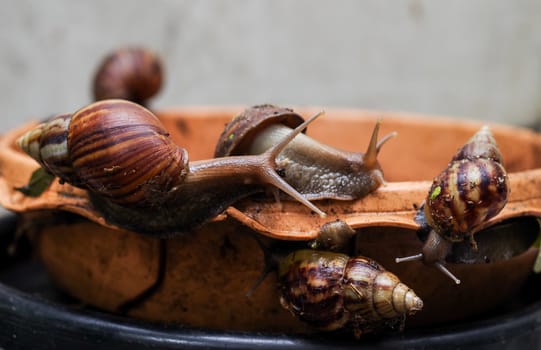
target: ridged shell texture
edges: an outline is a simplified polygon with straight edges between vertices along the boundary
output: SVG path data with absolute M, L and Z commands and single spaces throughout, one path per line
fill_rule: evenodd
M 282 305 L 306 323 L 315 328 L 328 331 L 349 327 L 357 333 L 367 333 L 373 328 L 403 320 L 404 316 L 422 309 L 422 300 L 393 274 L 387 271 L 376 262 L 364 257 L 351 258 L 342 254 L 309 250 L 301 250 L 290 254 L 281 264 L 279 272 L 279 281 Z

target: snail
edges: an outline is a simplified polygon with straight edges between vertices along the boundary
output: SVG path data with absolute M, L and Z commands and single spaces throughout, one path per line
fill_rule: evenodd
M 386 329 L 403 329 L 406 316 L 414 314 L 423 308 L 423 302 L 413 290 L 400 281 L 398 277 L 385 269 L 377 262 L 369 258 L 361 256 L 350 257 L 343 243 L 343 238 L 352 236 L 355 231 L 346 222 L 336 221 L 322 227 L 321 232 L 328 232 L 325 241 L 328 247 L 340 248 L 343 252 L 334 252 L 317 249 L 297 248 L 305 246 L 303 242 L 296 243 L 279 241 L 274 241 L 274 249 L 263 243 L 261 237 L 254 234 L 254 238 L 262 250 L 265 264 L 262 274 L 247 294 L 250 295 L 272 270 L 277 270 L 278 286 L 281 305 L 293 315 L 313 328 L 322 331 L 351 330 L 357 339 L 364 334 L 382 331 Z
M 162 236 L 188 231 L 202 224 L 220 213 L 237 200 L 271 186 L 280 189 L 321 216 L 325 214 L 295 190 L 276 172 L 275 157 L 290 141 L 321 113 L 316 114 L 280 140 L 264 154 L 252 156 L 240 156 L 189 162 L 186 150 L 174 144 L 157 118 L 147 109 L 137 104 L 123 100 L 103 100 L 83 108 L 72 115 L 62 115 L 36 127 L 18 139 L 19 147 L 39 162 L 46 171 L 58 177 L 61 181 L 88 190 L 91 201 L 109 222 L 133 231 Z
M 347 253 L 351 250 L 353 237 L 358 233 L 348 224 L 344 221 L 340 219 L 336 219 L 336 220 L 323 224 L 320 228 L 316 238 L 309 242 L 310 248 L 317 249 L 330 250 L 330 251 Z
M 420 260 L 427 264 L 432 264 L 458 284 L 460 280 L 453 275 L 444 265 L 445 259 L 449 252 L 453 243 L 469 238 L 473 249 L 478 249 L 474 236 L 477 227 L 499 213 L 506 205 L 510 189 L 508 178 L 499 149 L 489 127 L 484 125 L 480 130 L 475 133 L 455 155 L 445 170 L 435 178 L 424 203 L 420 208 L 416 216 L 416 220 L 421 226 L 421 231 L 429 231 L 428 236 L 421 253 L 409 257 L 397 258 L 396 262 Z
M 279 263 L 278 278 L 281 305 L 310 326 L 322 331 L 333 331 L 343 329 L 351 329 L 357 338 L 361 335 L 391 328 L 403 329 L 405 317 L 421 310 L 424 304 L 414 291 L 400 281 L 397 276 L 386 270 L 374 260 L 361 256 L 352 257 L 339 253 L 306 249 L 292 252 Z
M 343 254 L 330 252 L 309 250 L 300 250 L 290 254 L 281 263 L 278 272 L 282 306 L 306 323 L 319 330 L 330 331 L 351 327 L 356 337 L 384 328 L 398 326 L 402 330 L 406 315 L 410 315 L 422 309 L 423 303 L 414 291 L 401 282 L 397 276 L 386 270 L 374 260 L 360 256 L 351 258 Z
M 360 198 L 375 190 L 385 182 L 381 168 L 377 160 L 377 156 L 383 144 L 397 133 L 390 133 L 378 142 L 377 137 L 380 125 L 379 120 L 374 129 L 366 153 L 342 151 L 321 143 L 301 133 L 276 157 L 276 163 L 283 175 L 284 179 L 305 197 L 311 200 L 325 199 L 350 200 Z M 260 154 L 272 146 L 275 142 L 291 132 L 291 129 L 302 123 L 303 119 L 291 109 L 278 107 L 271 105 L 259 105 L 247 109 L 228 124 L 222 133 L 216 146 L 215 157 L 219 157 L 243 154 Z
M 143 48 L 133 47 L 131 48 L 117 49 L 106 57 L 98 67 L 93 82 L 93 88 L 94 98 L 96 101 L 108 99 L 124 99 L 132 101 L 142 105 L 146 105 L 148 99 L 152 97 L 158 93 L 162 85 L 163 77 L 163 65 L 161 60 L 156 54 L 149 50 Z

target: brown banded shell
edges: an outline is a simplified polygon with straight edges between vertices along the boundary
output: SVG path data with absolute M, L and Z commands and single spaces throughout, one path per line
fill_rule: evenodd
M 147 49 L 134 47 L 130 48 L 125 48 L 116 50 L 105 58 L 98 68 L 94 78 L 93 87 L 94 96 L 95 100 L 116 99 L 124 99 L 145 105 L 147 100 L 157 94 L 162 86 L 163 76 L 163 66 L 160 58 L 154 53 Z
M 501 211 L 507 201 L 508 194 L 507 175 L 505 170 L 501 164 L 489 159 L 478 158 L 473 161 L 464 159 L 452 162 L 448 168 L 435 179 L 430 190 L 430 195 L 427 199 L 424 209 L 428 223 L 431 227 L 451 241 L 460 241 L 470 234 L 472 230 Z
M 95 192 L 117 204 L 136 207 L 156 205 L 166 200 L 169 191 L 182 182 L 187 170 L 188 159 L 185 151 L 173 143 L 160 122 L 151 112 L 129 101 L 115 100 L 106 100 L 88 106 L 69 116 L 57 117 L 38 128 L 28 136 L 24 136 L 19 141 L 20 147 L 29 154 L 35 154 L 36 144 L 41 150 L 38 160 L 48 171 L 65 181 Z M 69 169 L 68 176 L 62 171 Z
M 17 140 L 18 145 L 49 172 L 58 176 L 62 183 L 67 182 L 76 185 L 81 185 L 74 172 L 67 150 L 67 134 L 69 125 L 71 118 L 71 114 L 65 114 L 56 116 L 45 122 L 39 125 L 34 129 L 25 134 Z
M 489 128 L 484 126 L 459 150 L 445 170 L 435 178 L 431 187 L 424 206 L 424 211 L 428 225 L 446 238 L 452 241 L 460 241 L 471 234 L 475 228 L 500 212 L 507 203 L 509 192 L 507 173 L 502 164 L 502 158 L 495 141 Z
M 283 191 L 296 200 L 300 201 L 323 218 L 326 214 L 299 193 L 281 177 L 276 168 L 275 157 L 300 133 L 322 113 L 317 113 L 286 135 L 263 154 L 204 160 L 188 164 L 187 151 L 174 144 L 158 119 L 149 111 L 140 105 L 124 100 L 106 100 L 89 105 L 77 112 L 68 120 L 62 120 L 59 137 L 46 144 L 53 143 L 61 149 L 76 176 L 77 186 L 89 190 L 89 198 L 107 221 L 138 232 L 162 236 L 185 233 L 201 225 L 222 212 L 233 203 L 242 198 L 272 187 Z M 52 172 L 41 159 L 45 169 L 40 169 L 32 175 L 28 185 L 19 189 L 27 195 L 41 195 L 46 187 L 41 179 L 52 181 L 53 177 L 44 172 Z M 35 140 L 35 131 L 30 131 L 30 136 L 23 135 L 19 143 L 23 151 L 33 151 L 35 141 L 28 144 L 25 140 Z M 39 133 L 48 133 L 48 123 L 43 127 L 37 126 Z
M 345 328 L 351 328 L 357 336 L 371 331 L 377 328 L 391 327 L 397 325 L 401 326 L 405 316 L 412 314 L 422 309 L 423 303 L 413 290 L 405 285 L 393 274 L 387 271 L 375 261 L 361 256 L 351 258 L 343 254 L 310 250 L 300 250 L 290 254 L 281 262 L 279 272 L 279 285 L 282 305 L 296 316 L 311 326 L 320 330 L 330 331 Z
M 470 160 L 474 160 L 478 158 L 491 159 L 498 163 L 503 164 L 503 159 L 491 130 L 487 125 L 484 125 L 459 149 L 453 158 L 452 161 L 468 159 Z
M 383 172 L 377 158 L 379 152 L 383 144 L 397 133 L 390 133 L 378 142 L 377 138 L 381 123 L 378 119 L 373 130 L 366 153 L 345 151 L 320 142 L 315 139 L 305 135 L 299 135 L 276 157 L 276 164 L 285 180 L 308 200 L 330 199 L 349 200 L 363 197 L 379 188 L 384 183 Z M 260 154 L 268 150 L 272 145 L 291 131 L 291 125 L 297 122 L 300 117 L 290 110 L 269 105 L 264 105 L 248 108 L 228 124 L 218 140 L 215 152 L 216 157 L 229 156 L 235 154 Z M 291 121 L 292 116 L 296 118 Z
M 259 105 L 246 109 L 229 122 L 219 137 L 214 153 L 214 157 L 220 157 L 245 154 L 247 148 L 254 136 L 258 131 L 268 125 L 276 123 L 281 123 L 293 129 L 304 122 L 304 118 L 291 109 L 279 107 L 268 104 Z
M 397 258 L 396 262 L 420 260 L 427 264 L 432 264 L 457 284 L 462 282 L 444 266 L 447 255 L 451 252 L 452 243 L 462 241 L 469 236 L 472 248 L 477 249 L 477 245 L 474 238 L 475 230 L 499 213 L 507 203 L 510 189 L 507 173 L 502 164 L 502 158 L 496 143 L 488 126 L 483 126 L 460 148 L 446 168 L 435 178 L 431 186 L 424 204 L 420 208 L 416 216 L 416 220 L 421 226 L 420 232 L 427 232 L 428 236 L 421 253 L 410 256 Z

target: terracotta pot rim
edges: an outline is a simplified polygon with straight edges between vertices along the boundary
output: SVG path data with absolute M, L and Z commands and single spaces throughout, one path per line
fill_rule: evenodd
M 417 230 L 418 226 L 412 219 L 415 212 L 413 204 L 422 202 L 430 185 L 430 181 L 397 181 L 389 183 L 367 197 L 352 202 L 351 208 L 356 215 L 345 215 L 341 218 L 354 228 L 359 228 L 381 224 Z M 418 125 L 430 125 L 436 128 L 451 124 L 456 128 L 476 129 L 485 124 L 489 124 L 495 133 L 504 132 L 516 134 L 525 140 L 539 140 L 539 134 L 526 128 L 489 122 L 450 119 L 446 117 L 432 117 L 422 114 L 354 109 L 350 108 L 326 108 L 327 117 L 339 120 L 370 120 L 382 119 L 385 126 L 385 120 L 414 127 Z M 316 237 L 319 230 L 302 228 L 293 233 L 283 228 L 267 226 L 262 220 L 261 213 L 272 215 L 282 215 L 285 211 L 288 215 L 309 216 L 314 219 L 314 227 L 319 227 L 333 218 L 322 219 L 295 203 L 283 203 L 283 208 L 275 203 L 259 203 L 254 208 L 252 200 L 243 200 L 234 206 L 228 208 L 225 213 L 216 217 L 213 221 L 219 221 L 228 216 L 238 220 L 255 230 L 271 237 L 305 240 Z M 43 209 L 60 209 L 70 211 L 91 219 L 103 225 L 118 228 L 105 222 L 93 208 L 89 207 L 85 191 L 63 185 L 61 205 L 57 204 L 58 195 L 46 195 L 28 200 L 20 193 L 13 191 L 13 186 L 25 185 L 27 178 L 18 178 L 14 184 L 3 176 L 0 180 L 0 202 L 8 210 L 19 211 Z M 541 167 L 509 173 L 511 192 L 508 205 L 502 212 L 479 229 L 507 219 L 516 216 L 518 212 L 522 215 L 541 216 Z M 166 119 L 175 116 L 188 116 L 192 118 L 222 118 L 226 115 L 235 116 L 246 107 L 235 106 L 186 106 L 159 109 L 154 112 L 161 118 Z M 37 168 L 37 163 L 14 148 L 14 140 L 37 122 L 30 122 L 0 137 L 0 167 L 4 164 L 14 167 Z M 373 218 L 379 202 L 391 203 L 395 200 L 405 196 L 410 198 L 411 206 L 399 206 L 377 211 L 377 218 Z M 308 115 L 321 110 L 320 108 L 302 106 L 294 109 L 302 115 Z M 330 213 L 334 204 L 327 201 L 317 201 L 320 208 Z

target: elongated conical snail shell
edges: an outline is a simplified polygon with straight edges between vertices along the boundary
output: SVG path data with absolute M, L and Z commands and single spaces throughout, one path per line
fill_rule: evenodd
M 401 326 L 406 315 L 410 315 L 422 309 L 423 303 L 414 291 L 401 282 L 397 277 L 372 260 L 361 256 L 351 258 L 343 254 L 311 250 L 300 250 L 290 254 L 279 265 L 279 285 L 282 305 L 297 317 L 316 329 L 328 331 L 351 327 L 356 336 L 381 328 L 396 326 Z
M 426 226 L 430 233 L 422 253 L 414 256 L 403 258 L 398 258 L 397 262 L 420 259 L 429 264 L 433 264 L 452 278 L 457 284 L 461 282 L 455 277 L 442 265 L 452 242 L 459 242 L 466 238 L 470 239 L 475 249 L 476 245 L 473 235 L 478 226 L 496 215 L 503 209 L 508 199 L 510 188 L 500 152 L 488 126 L 483 126 L 455 155 L 444 171 L 437 176 L 434 180 L 424 204 L 420 208 L 417 219 L 422 226 Z
M 428 225 L 451 241 L 460 241 L 471 235 L 473 229 L 501 211 L 507 202 L 509 189 L 506 171 L 502 164 L 502 158 L 489 128 L 484 126 L 460 149 L 446 169 L 435 178 L 428 195 L 424 207 L 424 211 Z

